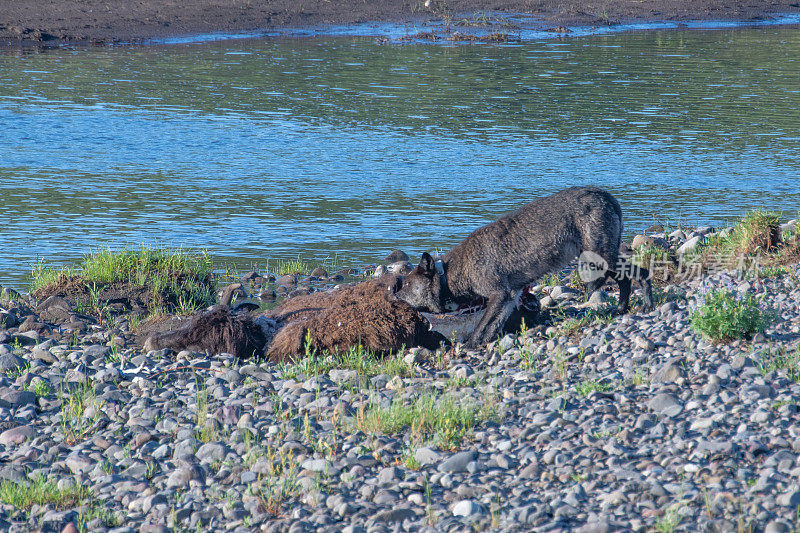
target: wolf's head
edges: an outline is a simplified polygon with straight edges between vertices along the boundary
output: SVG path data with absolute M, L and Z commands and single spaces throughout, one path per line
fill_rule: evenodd
M 402 288 L 395 294 L 398 298 L 406 302 L 416 310 L 437 313 L 443 313 L 442 290 L 442 280 L 437 272 L 434 260 L 430 254 L 424 252 L 420 263 L 404 280 Z

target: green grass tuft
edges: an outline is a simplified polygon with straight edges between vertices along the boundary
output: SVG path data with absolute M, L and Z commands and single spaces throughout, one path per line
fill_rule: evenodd
M 748 213 L 734 225 L 733 230 L 724 236 L 716 235 L 708 238 L 703 248 L 704 254 L 714 253 L 728 255 L 751 254 L 758 248 L 763 252 L 772 252 L 780 242 L 779 227 L 782 214 L 778 212 L 755 210 Z
M 9 480 L 0 480 L 0 501 L 26 511 L 30 509 L 34 504 L 43 505 L 52 505 L 59 509 L 67 509 L 79 506 L 90 497 L 91 493 L 88 488 L 74 485 L 59 489 L 57 481 L 53 479 L 47 479 L 43 477 L 36 477 L 20 483 Z
M 396 397 L 388 407 L 382 407 L 376 401 L 368 402 L 361 406 L 356 414 L 356 426 L 359 430 L 369 434 L 395 434 L 410 428 L 412 442 L 431 440 L 436 444 L 447 449 L 455 449 L 459 447 L 463 439 L 478 423 L 497 417 L 496 401 L 489 396 L 481 404 L 459 401 L 454 396 L 435 393 L 430 393 L 413 400 L 403 400 Z
M 346 351 L 325 352 L 321 354 L 311 348 L 312 342 L 307 338 L 305 344 L 306 352 L 304 357 L 292 363 L 279 363 L 278 368 L 282 379 L 294 379 L 301 376 L 310 377 L 327 373 L 333 369 L 346 369 L 355 370 L 360 376 L 369 377 L 382 374 L 405 377 L 413 375 L 413 368 L 404 361 L 402 348 L 397 354 L 384 356 L 378 355 L 360 345 L 351 348 Z

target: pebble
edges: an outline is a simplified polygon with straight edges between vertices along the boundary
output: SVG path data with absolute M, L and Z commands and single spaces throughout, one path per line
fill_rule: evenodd
M 492 346 L 441 358 L 426 350 L 407 349 L 402 375 L 329 367 L 316 376 L 311 368 L 257 361 L 237 361 L 227 354 L 143 352 L 136 345 L 121 343 L 119 357 L 110 358 L 111 333 L 122 338 L 124 333 L 93 325 L 67 340 L 44 328 L 24 333 L 8 321 L 0 336 L 0 412 L 0 478 L 20 482 L 39 474 L 66 488 L 78 481 L 92 490 L 91 503 L 116 516 L 113 527 L 96 521 L 85 525 L 87 530 L 144 531 L 188 530 L 344 531 L 365 532 L 465 530 L 526 531 L 654 531 L 664 526 L 664 510 L 680 502 L 679 531 L 731 531 L 742 520 L 756 531 L 792 531 L 791 516 L 800 501 L 800 422 L 797 417 L 800 386 L 790 360 L 770 358 L 780 352 L 794 354 L 800 311 L 800 289 L 787 277 L 747 281 L 748 287 L 780 310 L 781 319 L 766 330 L 763 342 L 708 343 L 692 329 L 689 303 L 700 294 L 698 281 L 676 283 L 672 298 L 648 314 L 636 313 L 588 325 L 568 336 L 557 323 L 531 329 L 524 338 L 507 334 Z M 430 395 L 447 394 L 456 406 L 488 411 L 489 417 L 468 415 L 476 427 L 460 432 L 448 426 L 435 431 L 406 423 L 388 432 L 377 431 L 367 411 L 380 406 L 383 419 L 397 402 L 415 402 Z M 78 518 L 78 507 L 35 506 L 25 511 L 0 504 L 0 530 L 61 529 Z M 585 294 L 562 286 L 550 303 L 577 313 Z M 710 285 L 727 283 L 717 274 L 703 280 Z M 82 406 L 77 415 L 64 417 L 79 398 Z M 678 246 L 684 234 L 669 237 Z M 33 317 L 20 312 L 19 324 Z

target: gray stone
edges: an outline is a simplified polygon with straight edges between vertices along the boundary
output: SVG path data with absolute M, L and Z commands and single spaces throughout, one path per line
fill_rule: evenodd
M 400 250 L 394 250 L 388 254 L 384 260 L 385 262 L 390 264 L 400 262 L 407 262 L 410 260 L 407 254 Z
M 590 296 L 587 303 L 589 307 L 599 307 L 606 303 L 609 299 L 608 295 L 605 291 L 601 290 L 595 290 Z
M 407 519 L 413 519 L 417 516 L 412 509 L 402 507 L 393 509 L 385 510 L 379 512 L 374 515 L 374 520 L 381 522 L 402 522 Z
M 791 533 L 793 530 L 790 524 L 782 520 L 773 520 L 767 524 L 764 530 L 764 533 Z
M 404 275 L 408 274 L 413 270 L 413 266 L 409 262 L 405 261 L 401 261 L 390 264 L 386 267 L 388 272 L 392 274 L 399 275 Z
M 561 301 L 576 297 L 581 295 L 581 291 L 565 286 L 559 285 L 554 287 L 551 291 L 549 295 L 553 300 L 557 301 Z
M 436 463 L 441 460 L 441 454 L 429 448 L 425 447 L 421 447 L 416 450 L 414 454 L 415 460 L 424 466 L 425 465 Z
M 660 393 L 648 401 L 647 405 L 650 410 L 662 416 L 671 417 L 675 417 L 683 410 L 683 406 L 675 397 L 670 394 L 664 393 Z
M 634 343 L 635 347 L 641 349 L 645 351 L 653 351 L 655 348 L 655 344 L 649 339 L 641 335 L 639 335 L 634 338 Z
M 477 503 L 471 500 L 460 500 L 453 505 L 452 512 L 454 516 L 468 517 L 470 516 L 482 514 L 482 510 L 481 506 Z
M 785 507 L 789 507 L 793 509 L 798 506 L 800 506 L 800 489 L 796 484 L 792 487 L 788 488 L 781 494 L 777 496 L 776 501 L 777 504 Z
M 682 364 L 682 357 L 674 357 L 665 362 L 655 373 L 652 377 L 652 383 L 674 383 L 680 378 L 685 376 Z
M 81 454 L 69 455 L 65 460 L 65 464 L 73 474 L 77 475 L 89 472 L 94 466 L 94 461 L 87 457 Z
M 733 453 L 733 452 L 739 448 L 733 442 L 725 440 L 719 440 L 711 441 L 702 439 L 698 441 L 695 451 L 698 455 L 721 455 L 726 457 Z
M 227 447 L 221 444 L 213 442 L 203 444 L 195 453 L 195 456 L 203 463 L 209 463 L 215 461 L 221 461 L 226 455 L 227 451 Z
M 297 285 L 297 277 L 293 275 L 284 275 L 277 278 L 276 283 L 278 285 L 286 287 L 292 287 Z
M 396 482 L 400 476 L 399 471 L 395 466 L 389 466 L 391 467 L 386 467 L 381 470 L 378 475 L 378 484 L 391 484 Z
M 304 469 L 315 472 L 325 472 L 329 470 L 332 466 L 329 460 L 323 459 L 308 459 L 302 463 L 301 467 Z
M 83 349 L 84 356 L 89 363 L 99 360 L 99 361 L 103 361 L 105 357 L 109 354 L 111 350 L 108 346 L 96 345 L 91 345 L 93 346 L 88 346 Z
M 439 472 L 449 472 L 453 473 L 458 472 L 465 472 L 467 469 L 467 465 L 476 458 L 477 454 L 474 450 L 468 450 L 466 451 L 458 452 L 442 462 L 438 467 Z
M 194 465 L 184 465 L 173 471 L 169 476 L 166 482 L 167 488 L 175 487 L 176 488 L 183 488 L 188 487 L 190 480 L 198 480 L 202 479 L 201 473 L 199 471 Z
M 30 426 L 24 425 L 5 430 L 0 435 L 0 444 L 5 445 L 20 444 L 27 440 L 36 437 L 36 430 Z
M 0 406 L 5 407 L 10 407 L 14 408 L 29 405 L 36 405 L 36 397 L 34 393 L 12 388 L 4 387 L 0 389 Z
M 681 255 L 693 252 L 697 249 L 703 237 L 701 236 L 695 236 L 688 240 L 677 249 L 677 254 Z
M 345 369 L 333 369 L 329 371 L 329 376 L 330 380 L 338 385 L 345 383 L 351 383 L 356 382 L 358 378 L 358 374 L 355 370 Z
M 14 371 L 25 366 L 26 362 L 24 359 L 12 353 L 13 354 L 8 354 L 0 355 L 0 373 L 6 374 L 11 371 Z

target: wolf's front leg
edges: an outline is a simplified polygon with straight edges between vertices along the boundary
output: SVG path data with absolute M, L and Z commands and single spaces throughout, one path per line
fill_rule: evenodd
M 496 337 L 515 308 L 515 301 L 508 293 L 499 293 L 492 296 L 488 299 L 486 311 L 484 315 L 467 342 L 467 347 L 472 348 L 476 348 L 491 341 Z

